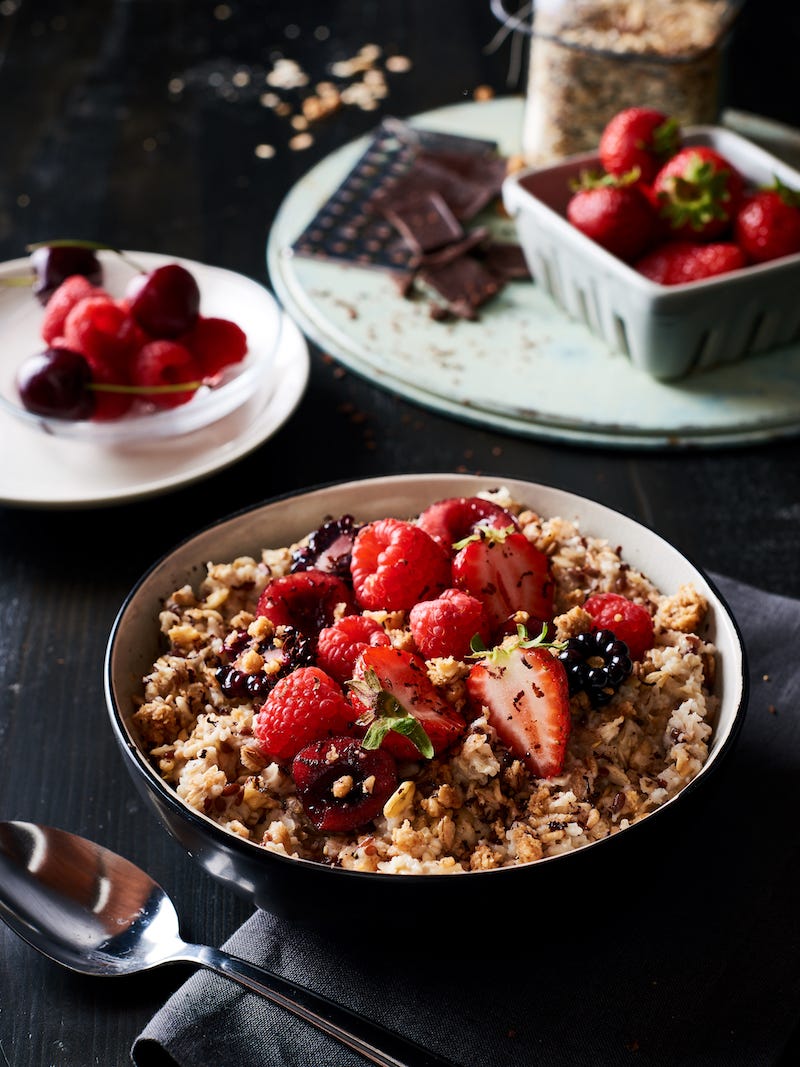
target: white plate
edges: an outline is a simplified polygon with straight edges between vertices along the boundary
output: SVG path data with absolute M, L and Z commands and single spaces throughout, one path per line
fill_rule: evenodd
M 0 410 L 0 437 L 4 461 L 0 466 L 0 503 L 15 506 L 58 508 L 107 505 L 158 495 L 176 487 L 196 481 L 227 467 L 262 444 L 290 417 L 305 391 L 309 373 L 309 353 L 303 334 L 286 314 L 282 314 L 281 338 L 270 372 L 261 379 L 250 399 L 228 415 L 208 427 L 169 440 L 113 447 L 101 443 L 52 437 Z
M 292 255 L 291 245 L 361 157 L 371 138 L 365 137 L 331 154 L 298 182 L 282 204 L 268 238 L 267 259 L 271 280 L 278 298 L 307 336 L 351 369 L 380 386 L 431 409 L 468 421 L 531 437 L 624 447 L 734 445 L 800 433 L 800 345 L 794 345 L 676 383 L 659 383 L 593 337 L 584 325 L 570 320 L 539 287 L 529 283 L 512 283 L 482 310 L 480 322 L 432 322 L 425 301 L 404 301 L 386 273 Z M 501 152 L 511 156 L 519 151 L 523 111 L 522 98 L 510 97 L 479 103 L 466 103 L 415 116 L 411 121 L 420 127 L 497 140 Z M 772 152 L 780 156 L 782 145 L 771 126 L 763 128 Z M 498 220 L 496 225 L 508 239 L 510 222 Z M 796 153 L 796 140 L 783 146 Z

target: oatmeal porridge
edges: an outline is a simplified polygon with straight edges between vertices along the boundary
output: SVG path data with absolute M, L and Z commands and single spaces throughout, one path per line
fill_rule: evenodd
M 164 650 L 144 679 L 133 720 L 139 743 L 158 773 L 184 803 L 229 831 L 270 851 L 361 871 L 389 873 L 458 873 L 531 863 L 613 835 L 659 808 L 695 777 L 706 762 L 718 702 L 713 694 L 715 649 L 703 636 L 708 606 L 702 594 L 689 584 L 666 596 L 625 560 L 624 550 L 584 534 L 571 520 L 538 514 L 502 490 L 435 501 L 418 515 L 363 522 L 352 516 L 320 516 L 320 527 L 293 545 L 266 547 L 257 555 L 210 562 L 198 587 L 182 586 L 166 598 L 159 621 Z

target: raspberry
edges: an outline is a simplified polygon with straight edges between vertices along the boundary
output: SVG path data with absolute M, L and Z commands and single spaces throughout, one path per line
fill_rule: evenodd
M 610 593 L 598 593 L 590 596 L 582 606 L 593 617 L 595 630 L 609 630 L 621 641 L 627 645 L 631 658 L 635 660 L 641 660 L 646 651 L 653 646 L 654 634 L 652 618 L 646 607 L 618 594 Z
M 300 667 L 283 679 L 272 689 L 254 720 L 254 732 L 266 757 L 279 762 L 291 760 L 302 748 L 308 744 L 352 731 L 356 715 L 337 682 L 317 667 Z
M 352 546 L 351 572 L 357 601 L 364 609 L 409 610 L 417 601 L 435 596 L 450 584 L 450 563 L 447 551 L 418 526 L 410 522 L 386 517 L 360 528 Z
M 426 659 L 452 656 L 456 659 L 463 659 L 469 654 L 472 639 L 477 633 L 484 644 L 488 642 L 490 635 L 486 614 L 482 602 L 474 596 L 460 590 L 448 588 L 436 599 L 417 603 L 410 611 L 409 620 L 411 632 L 418 650 Z
M 191 330 L 181 336 L 180 341 L 196 358 L 202 370 L 203 377 L 212 378 L 218 375 L 228 366 L 241 362 L 247 353 L 247 337 L 243 330 L 236 324 L 229 320 L 220 318 L 206 318 L 199 316 Z
M 317 635 L 320 630 L 333 624 L 337 607 L 342 604 L 344 614 L 352 614 L 356 611 L 351 590 L 341 579 L 332 574 L 311 569 L 273 579 L 259 596 L 256 613 L 269 619 L 277 626 L 284 625 L 291 626 L 303 633 Z
M 70 309 L 65 319 L 63 336 L 68 347 L 83 354 L 92 364 L 112 367 L 125 366 L 131 354 L 131 340 L 127 327 L 128 316 L 123 308 L 107 295 L 95 296 L 82 298 Z
M 391 641 L 382 626 L 372 618 L 360 615 L 349 615 L 339 620 L 332 626 L 324 628 L 319 635 L 317 650 L 317 661 L 319 666 L 342 684 L 353 677 L 356 659 L 366 647 L 389 646 Z
M 183 383 L 195 383 L 195 387 L 190 389 L 163 393 L 157 392 L 141 394 L 143 399 L 162 409 L 173 408 L 183 404 L 192 399 L 201 376 L 200 368 L 191 353 L 179 343 L 166 340 L 156 340 L 148 343 L 137 352 L 133 360 L 131 371 L 132 383 L 140 387 L 153 387 L 174 386 Z
M 133 394 L 121 392 L 108 392 L 101 390 L 93 390 L 95 398 L 95 407 L 92 417 L 93 421 L 113 421 L 125 415 L 131 407 L 133 402 Z M 118 386 L 131 384 L 127 369 L 110 367 L 103 362 L 97 363 L 89 359 L 93 383 Z
M 72 275 L 63 281 L 48 299 L 41 327 L 41 336 L 48 345 L 58 338 L 63 337 L 67 315 L 78 302 L 88 297 L 108 297 L 105 292 L 92 284 L 84 275 Z
M 294 758 L 291 770 L 299 796 L 307 816 L 317 830 L 333 833 L 346 833 L 366 824 L 378 815 L 397 786 L 397 771 L 394 759 L 384 750 L 367 751 L 353 738 L 344 736 L 316 742 L 303 748 Z

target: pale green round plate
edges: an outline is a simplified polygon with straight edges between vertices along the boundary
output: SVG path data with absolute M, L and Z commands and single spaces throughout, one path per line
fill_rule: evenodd
M 347 145 L 319 163 L 291 189 L 277 215 L 267 244 L 267 263 L 275 294 L 308 338 L 351 370 L 383 388 L 424 407 L 472 423 L 530 437 L 618 447 L 726 446 L 770 440 L 800 433 L 800 345 L 793 345 L 673 383 L 659 382 L 633 367 L 625 356 L 610 350 L 581 324 L 571 321 L 535 283 L 515 282 L 481 310 L 480 321 L 437 322 L 430 318 L 427 302 L 403 299 L 391 277 L 381 271 L 298 256 L 291 251 L 294 241 L 352 169 L 370 142 L 369 136 Z M 520 97 L 504 97 L 485 102 L 460 104 L 415 116 L 409 121 L 418 127 L 495 140 L 502 154 L 518 153 L 524 104 Z M 800 154 L 800 134 L 750 116 L 727 112 L 724 122 L 792 163 Z M 498 216 L 497 228 L 506 239 L 513 237 L 513 223 Z

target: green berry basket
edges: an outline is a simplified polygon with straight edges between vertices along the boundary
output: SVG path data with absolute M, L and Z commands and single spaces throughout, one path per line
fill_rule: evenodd
M 504 206 L 515 221 L 521 245 L 535 281 L 573 319 L 581 321 L 613 350 L 625 353 L 637 368 L 659 380 L 672 381 L 796 342 L 800 335 L 800 253 L 688 284 L 665 286 L 651 281 L 574 228 L 566 219 L 566 206 L 571 194 L 570 181 L 583 171 L 602 168 L 597 154 L 574 155 L 548 167 L 524 169 L 506 178 L 503 188 Z M 800 189 L 800 172 L 737 133 L 719 126 L 694 126 L 684 130 L 683 144 L 710 146 L 725 156 L 753 187 L 772 184 L 776 177 L 791 188 Z

